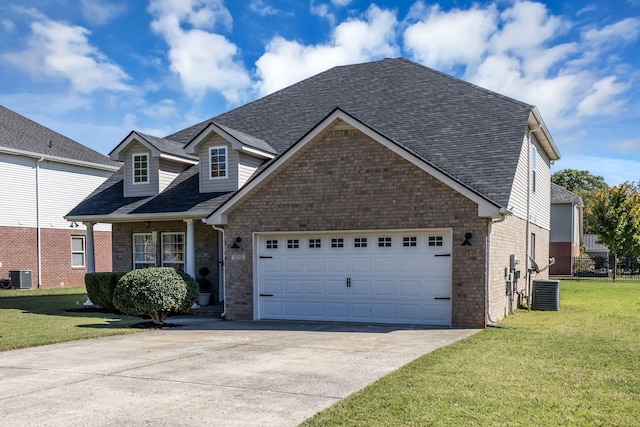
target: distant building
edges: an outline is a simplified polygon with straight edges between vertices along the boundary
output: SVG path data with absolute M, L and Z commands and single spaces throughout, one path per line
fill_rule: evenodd
M 573 275 L 573 270 L 574 266 L 572 261 L 573 257 L 578 256 L 580 252 L 580 247 L 583 243 L 583 209 L 584 205 L 581 197 L 551 182 L 551 222 L 549 256 L 555 258 L 555 264 L 550 267 L 550 275 Z
M 85 272 L 93 270 L 111 271 L 111 224 L 102 224 L 93 228 L 93 241 L 87 237 L 87 228 L 84 224 L 66 220 L 63 216 L 120 168 L 120 164 L 109 158 L 0 105 L 0 278 L 7 279 L 11 270 L 24 273 L 12 274 L 24 281 L 23 287 L 54 287 L 83 285 Z M 95 243 L 95 259 L 87 250 L 87 244 Z

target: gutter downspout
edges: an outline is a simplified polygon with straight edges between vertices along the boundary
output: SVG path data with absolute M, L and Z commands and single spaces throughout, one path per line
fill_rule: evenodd
M 220 297 L 222 298 L 223 304 L 223 311 L 220 316 L 224 319 L 226 315 L 226 288 L 225 265 L 225 260 L 224 229 L 212 224 L 213 229 L 219 232 L 220 238 L 218 244 L 218 254 L 219 262 L 218 260 L 219 282 L 219 290 L 221 286 L 223 292 L 219 292 Z
M 532 153 L 531 149 L 532 145 L 532 133 L 539 130 L 543 127 L 539 125 L 534 129 L 528 130 L 527 147 L 527 196 L 526 213 L 525 248 L 525 270 L 527 273 L 527 303 L 528 311 L 531 311 L 531 284 L 529 268 L 530 242 L 530 229 L 531 207 L 531 183 L 532 179 L 531 166 L 531 159 Z
M 37 234 L 37 257 L 38 279 L 38 288 L 42 287 L 41 286 L 42 280 L 42 250 L 41 246 L 42 242 L 41 236 L 40 213 L 40 185 L 39 168 L 39 164 L 44 160 L 44 156 L 42 156 L 36 160 L 36 212 Z
M 489 321 L 489 326 L 497 327 L 496 321 L 492 319 L 491 314 L 491 268 L 491 241 L 492 225 L 495 224 L 500 223 L 505 221 L 507 216 L 513 214 L 507 210 L 503 208 L 500 210 L 501 218 L 497 220 L 490 220 L 488 224 L 487 243 L 487 253 L 486 276 L 486 283 L 487 289 L 486 296 L 486 303 L 487 317 Z

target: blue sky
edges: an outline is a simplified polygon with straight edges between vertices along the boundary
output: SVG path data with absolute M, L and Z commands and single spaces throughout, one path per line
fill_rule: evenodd
M 579 168 L 604 177 L 611 186 L 626 181 L 640 181 L 640 0 L 550 1 L 451 1 L 265 0 L 4 0 L 0 5 L 0 104 L 107 155 L 133 129 L 161 137 L 335 66 L 401 56 L 538 107 L 563 156 L 551 169 Z

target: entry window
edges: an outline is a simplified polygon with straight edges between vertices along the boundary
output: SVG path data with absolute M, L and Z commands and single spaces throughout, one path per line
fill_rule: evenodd
M 137 233 L 133 235 L 133 268 L 138 269 L 150 267 L 154 267 L 156 264 L 156 248 L 152 233 Z
M 321 248 L 321 239 L 309 239 L 309 248 Z
M 185 242 L 184 233 L 162 233 L 162 266 L 167 267 L 172 267 L 178 270 L 184 271 L 185 257 Z
M 344 239 L 342 238 L 332 238 L 331 241 L 331 247 L 334 248 L 343 248 L 344 246 Z
M 378 240 L 378 247 L 391 247 L 392 245 L 392 238 L 390 237 L 379 237 Z
M 298 249 L 299 247 L 299 240 L 297 239 L 288 239 L 287 243 L 287 247 L 290 249 Z
M 217 147 L 211 147 L 209 151 L 210 153 L 210 179 L 219 179 L 227 177 L 228 168 L 228 164 L 227 147 L 221 146 Z
M 412 236 L 410 237 L 403 237 L 403 246 L 406 247 L 416 247 L 417 245 L 417 237 Z
M 132 167 L 133 175 L 132 173 L 133 184 L 144 184 L 149 182 L 149 167 L 148 154 L 132 154 Z
M 429 236 L 428 241 L 428 246 L 432 247 L 436 247 L 443 246 L 443 236 Z
M 367 238 L 365 237 L 361 237 L 359 238 L 355 238 L 354 241 L 354 247 L 357 248 L 363 248 L 367 247 Z
M 71 262 L 72 268 L 85 268 L 85 240 L 84 236 L 71 236 Z
M 277 249 L 278 247 L 278 240 L 267 240 L 266 243 L 266 248 L 269 249 Z

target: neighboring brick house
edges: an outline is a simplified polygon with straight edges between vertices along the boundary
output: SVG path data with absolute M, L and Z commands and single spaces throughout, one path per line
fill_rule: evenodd
M 13 285 L 17 287 L 30 287 L 43 287 L 82 286 L 85 273 L 94 269 L 111 271 L 111 225 L 107 224 L 97 225 L 88 238 L 86 226 L 65 219 L 64 215 L 122 166 L 105 156 L 30 120 L 0 105 L 0 278 L 10 278 L 10 271 L 15 271 Z M 92 244 L 91 236 L 95 243 L 95 251 L 87 252 L 87 243 Z
M 583 211 L 584 205 L 581 197 L 551 182 L 551 222 L 549 255 L 555 259 L 555 264 L 551 265 L 549 272 L 550 275 L 573 275 L 574 271 L 574 267 L 573 258 L 580 254 L 580 248 L 583 244 Z
M 123 168 L 68 214 L 68 220 L 112 223 L 114 236 L 114 270 L 126 270 L 154 265 L 179 267 L 193 275 L 204 265 L 215 271 L 227 319 L 284 319 L 426 324 L 460 327 L 482 327 L 506 317 L 519 301 L 531 295 L 526 285 L 530 254 L 542 266 L 548 260 L 550 219 L 550 162 L 559 159 L 559 152 L 536 108 L 403 59 L 388 59 L 376 62 L 336 67 L 251 103 L 163 138 L 133 132 L 112 151 L 111 158 L 125 163 Z M 510 255 L 518 257 L 519 280 L 510 282 Z

